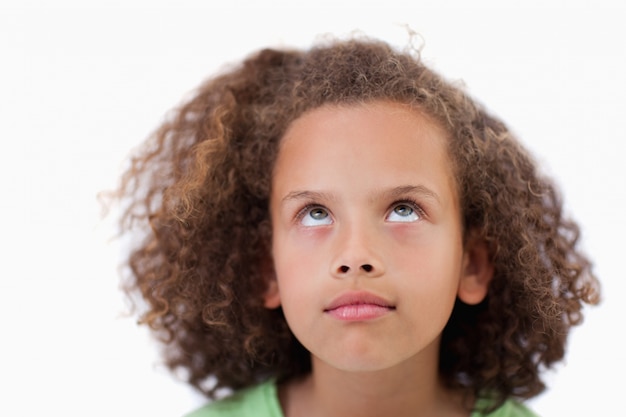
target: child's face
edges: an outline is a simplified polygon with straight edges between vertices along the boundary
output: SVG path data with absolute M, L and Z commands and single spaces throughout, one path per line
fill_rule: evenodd
M 477 280 L 472 280 L 471 261 L 462 244 L 461 215 L 443 129 L 418 113 L 398 104 L 379 102 L 349 107 L 322 107 L 307 113 L 293 122 L 282 141 L 274 172 L 271 199 L 274 265 L 278 286 L 266 294 L 266 307 L 282 306 L 290 328 L 303 345 L 312 353 L 313 359 L 343 370 L 378 370 L 400 364 L 411 358 L 435 359 L 439 337 L 451 313 L 457 294 L 469 302 L 477 302 L 484 297 L 483 287 L 476 294 Z

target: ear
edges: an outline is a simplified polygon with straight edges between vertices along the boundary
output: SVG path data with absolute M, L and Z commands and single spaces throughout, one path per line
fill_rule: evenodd
M 269 309 L 274 309 L 279 307 L 281 303 L 280 298 L 280 294 L 275 272 L 274 270 L 273 261 L 271 257 L 267 257 L 262 263 L 261 268 L 263 276 L 265 279 L 267 287 L 263 295 L 264 306 Z
M 463 272 L 458 289 L 458 296 L 460 300 L 469 305 L 474 305 L 483 301 L 487 294 L 490 283 L 493 277 L 494 269 L 487 243 L 481 238 L 471 237 L 471 234 L 465 246 L 463 264 Z
M 273 309 L 277 308 L 281 305 L 280 294 L 277 281 L 275 277 L 268 279 L 267 289 L 263 295 L 264 302 L 264 306 L 269 309 Z

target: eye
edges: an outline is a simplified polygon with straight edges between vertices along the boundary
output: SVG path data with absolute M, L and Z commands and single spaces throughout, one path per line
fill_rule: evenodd
M 400 202 L 394 204 L 386 218 L 387 221 L 394 222 L 413 222 L 419 220 L 421 217 L 421 210 L 417 204 L 410 202 Z
M 309 207 L 305 207 L 301 212 L 300 216 L 300 223 L 304 226 L 310 227 L 315 226 L 319 226 L 332 224 L 332 219 L 328 211 L 324 208 L 320 206 L 313 206 Z

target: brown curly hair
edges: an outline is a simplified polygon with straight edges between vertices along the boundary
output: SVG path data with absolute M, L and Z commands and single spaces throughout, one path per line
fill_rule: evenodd
M 122 202 L 121 232 L 138 236 L 136 228 L 143 233 L 128 255 L 124 287 L 129 296 L 138 295 L 145 303 L 141 318 L 163 342 L 165 361 L 172 371 L 184 371 L 187 381 L 213 399 L 222 388 L 240 389 L 270 378 L 285 380 L 310 372 L 310 357 L 288 328 L 281 309 L 268 310 L 263 305 L 271 243 L 271 225 L 268 211 L 272 169 L 281 137 L 290 123 L 304 112 L 328 103 L 359 103 L 380 100 L 393 101 L 415 106 L 438 121 L 449 133 L 449 150 L 456 175 L 465 231 L 478 230 L 489 246 L 495 270 L 486 300 L 474 307 L 458 301 L 444 330 L 440 351 L 440 372 L 447 385 L 475 395 L 492 394 L 498 403 L 509 397 L 531 398 L 545 389 L 540 373 L 563 358 L 569 329 L 581 322 L 583 304 L 599 303 L 599 285 L 586 256 L 578 249 L 579 227 L 563 215 L 562 203 L 555 186 L 538 171 L 536 164 L 503 123 L 489 113 L 461 89 L 426 67 L 415 50 L 400 51 L 381 41 L 362 38 L 321 42 L 306 50 L 264 49 L 202 84 L 186 102 L 173 111 L 131 159 L 115 197 Z

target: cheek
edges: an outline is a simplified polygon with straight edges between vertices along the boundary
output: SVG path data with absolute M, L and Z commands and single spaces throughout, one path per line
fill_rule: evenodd
M 431 245 L 426 245 L 420 248 L 414 248 L 413 253 L 403 254 L 402 260 L 406 273 L 389 276 L 395 283 L 395 290 L 399 296 L 403 311 L 413 320 L 415 328 L 420 329 L 426 334 L 438 334 L 443 328 L 449 319 L 457 296 L 460 279 L 460 261 L 456 252 L 449 247 L 438 250 L 434 248 L 431 241 Z
M 326 250 L 330 230 L 323 228 L 295 228 L 286 232 L 279 231 L 275 232 L 275 236 L 272 247 L 276 269 L 288 273 L 285 275 L 291 275 L 295 272 L 301 274 L 317 270 L 324 259 L 324 255 Z
M 315 239 L 290 239 L 278 238 L 273 246 L 274 256 L 274 269 L 283 306 L 290 303 L 295 299 L 301 299 L 307 294 L 307 290 L 319 277 L 323 263 L 323 257 L 321 248 L 315 244 Z
M 309 256 L 302 256 L 292 247 L 283 249 L 275 260 L 275 272 L 278 285 L 279 300 L 288 325 L 298 340 L 306 336 L 306 329 L 310 328 L 309 320 L 315 308 L 315 283 L 320 278 L 311 270 L 316 267 L 314 253 Z
M 426 233 L 420 236 L 412 236 L 410 245 L 406 239 L 402 244 L 395 246 L 397 267 L 409 272 L 412 277 L 401 284 L 432 296 L 447 296 L 456 293 L 461 275 L 462 259 L 462 249 L 460 241 L 454 235 Z M 408 238 L 405 232 L 400 238 Z
M 396 252 L 402 253 L 406 257 L 422 264 L 429 264 L 448 265 L 454 260 L 460 259 L 462 255 L 462 244 L 460 235 L 455 227 L 451 227 L 446 224 L 442 225 L 422 223 L 423 224 L 415 226 L 395 225 L 391 227 L 387 235 L 388 239 L 388 245 L 393 247 Z

